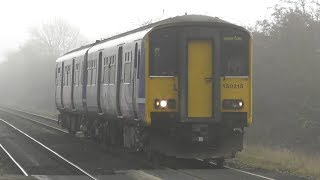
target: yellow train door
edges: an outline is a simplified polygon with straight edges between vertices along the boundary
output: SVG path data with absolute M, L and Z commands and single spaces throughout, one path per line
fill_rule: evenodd
M 212 117 L 212 73 L 212 40 L 192 40 L 188 42 L 188 117 L 192 118 L 203 117 Z

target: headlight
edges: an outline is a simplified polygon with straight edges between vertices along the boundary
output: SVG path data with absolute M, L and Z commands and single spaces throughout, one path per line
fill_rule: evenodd
M 160 106 L 163 108 L 167 107 L 167 100 L 161 100 L 160 102 Z
M 162 99 L 156 99 L 154 105 L 156 110 L 157 109 L 175 109 L 176 107 L 176 103 L 175 99 L 170 99 L 166 100 Z
M 244 107 L 244 103 L 243 100 L 239 99 L 224 99 L 222 105 L 224 110 L 225 109 L 233 110 L 236 109 L 242 109 Z
M 238 103 L 239 107 L 242 107 L 243 106 L 243 102 L 241 101 Z

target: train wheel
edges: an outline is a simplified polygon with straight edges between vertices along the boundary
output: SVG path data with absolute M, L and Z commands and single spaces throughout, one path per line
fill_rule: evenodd
M 217 160 L 216 158 L 216 163 L 218 168 L 223 168 L 224 167 L 225 159 L 223 158 L 218 158 Z

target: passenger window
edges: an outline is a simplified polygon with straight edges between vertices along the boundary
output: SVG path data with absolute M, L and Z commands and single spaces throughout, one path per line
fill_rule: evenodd
M 127 53 L 127 58 L 125 63 L 124 66 L 124 83 L 130 83 L 131 79 L 131 66 L 132 52 L 127 52 L 126 55 Z
M 58 83 L 58 68 L 56 68 L 55 80 L 55 84 L 57 87 Z
M 62 74 L 63 77 L 62 82 L 62 86 L 65 86 L 65 68 Z
M 138 51 L 138 55 L 137 68 L 137 79 L 139 79 L 140 65 L 140 48 Z
M 69 79 L 68 74 L 68 66 L 66 66 L 66 86 L 68 86 L 68 77 Z
M 91 65 L 92 61 L 88 61 L 87 74 L 87 85 L 91 85 Z
M 71 72 L 70 68 L 71 70 L 71 65 L 68 65 L 68 72 L 67 70 L 68 75 L 67 78 L 68 76 L 67 82 L 67 86 L 71 85 Z
M 93 68 L 92 75 L 92 85 L 95 85 L 96 83 L 96 60 L 93 60 L 93 66 L 92 70 Z
M 60 72 L 57 76 L 57 87 L 60 87 L 61 83 L 61 77 Z
M 64 80 L 65 82 L 64 81 L 64 86 L 68 86 L 68 68 L 69 67 L 65 66 L 65 71 Z
M 77 63 L 76 65 L 75 63 L 74 77 L 74 85 L 78 86 L 79 84 L 79 63 Z
M 115 79 L 116 67 L 115 60 L 115 56 L 113 56 L 111 57 L 110 70 L 110 84 L 115 84 Z
M 134 57 L 134 68 L 138 67 L 137 66 L 137 42 L 135 46 Z
M 104 75 L 103 80 L 104 84 L 109 84 L 109 62 L 107 57 L 104 67 Z
M 78 87 L 80 84 L 80 63 L 78 63 L 78 69 L 77 74 L 78 72 L 77 77 L 77 83 Z
M 60 87 L 60 81 L 61 83 L 60 76 L 61 78 L 60 74 L 61 68 L 59 67 L 57 68 L 56 79 L 56 86 L 59 87 Z

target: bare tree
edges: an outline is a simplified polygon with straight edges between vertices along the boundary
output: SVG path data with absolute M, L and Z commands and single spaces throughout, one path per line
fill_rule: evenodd
M 61 19 L 53 19 L 55 20 L 48 21 L 44 23 L 38 28 L 34 28 L 30 31 L 31 37 L 32 39 L 37 41 L 41 44 L 42 44 L 44 48 L 48 50 L 49 53 L 57 57 L 69 51 L 74 48 L 78 47 L 86 43 L 88 43 L 87 42 L 83 36 L 81 36 L 79 29 L 73 26 L 72 26 L 65 21 Z

